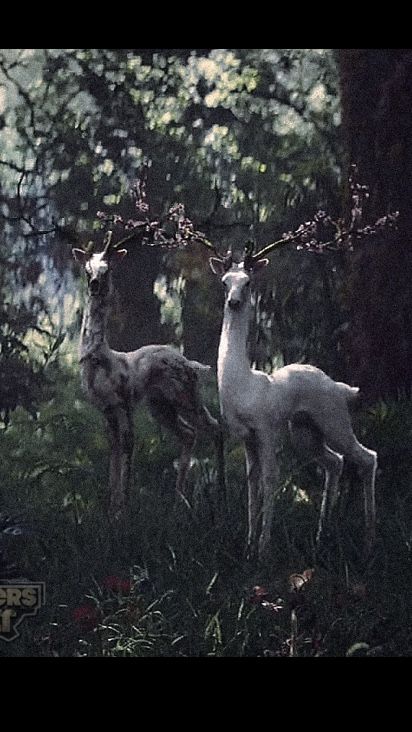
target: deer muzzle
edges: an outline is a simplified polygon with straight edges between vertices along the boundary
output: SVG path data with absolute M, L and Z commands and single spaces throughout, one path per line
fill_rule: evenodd
M 99 294 L 100 289 L 100 285 L 99 280 L 96 278 L 90 281 L 89 286 L 90 292 L 93 296 Z
M 228 305 L 230 309 L 235 311 L 240 309 L 242 304 L 242 300 L 239 298 L 234 297 L 230 297 L 228 300 Z

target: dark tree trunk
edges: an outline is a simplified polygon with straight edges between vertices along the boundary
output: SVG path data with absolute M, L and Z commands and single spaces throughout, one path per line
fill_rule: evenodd
M 358 164 L 360 181 L 369 185 L 370 195 L 367 214 L 371 221 L 391 210 L 400 210 L 399 232 L 392 243 L 367 243 L 351 260 L 347 294 L 350 313 L 350 324 L 346 346 L 351 380 L 359 384 L 369 399 L 410 395 L 412 380 L 412 73 L 412 49 L 340 49 L 338 53 L 341 85 L 343 125 L 347 154 L 347 163 Z
M 135 250 L 130 246 L 127 257 L 118 268 L 114 275 L 115 279 L 116 302 L 109 324 L 109 345 L 116 350 L 130 351 L 144 345 L 159 343 L 167 343 L 170 335 L 160 321 L 160 303 L 153 291 L 154 284 L 161 268 L 161 252 L 149 247 L 139 247 Z

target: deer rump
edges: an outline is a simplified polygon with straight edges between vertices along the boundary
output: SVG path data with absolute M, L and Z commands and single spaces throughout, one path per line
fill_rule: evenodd
M 195 437 L 198 427 L 207 426 L 207 421 L 199 392 L 198 372 L 203 371 L 209 371 L 211 368 L 195 361 L 190 361 L 174 350 L 170 349 L 164 353 L 159 354 L 151 367 L 147 383 L 146 402 L 152 416 L 164 426 L 183 437 Z
M 303 410 L 295 413 L 288 421 L 288 428 L 289 436 L 293 446 L 302 457 L 311 455 L 315 456 L 320 453 L 325 442 L 325 437 L 321 428 L 312 417 L 309 412 Z M 343 395 L 349 408 L 359 400 L 359 388 L 350 386 L 343 382 L 334 382 L 336 386 Z

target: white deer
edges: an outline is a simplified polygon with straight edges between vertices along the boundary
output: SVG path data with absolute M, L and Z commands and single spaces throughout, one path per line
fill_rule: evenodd
M 342 470 L 344 457 L 356 464 L 363 482 L 366 526 L 365 541 L 367 552 L 372 549 L 375 539 L 375 475 L 377 464 L 377 454 L 359 443 L 353 431 L 348 406 L 360 390 L 343 383 L 334 381 L 319 369 L 309 365 L 290 364 L 270 374 L 251 369 L 247 351 L 247 342 L 251 304 L 251 284 L 254 278 L 269 262 L 257 253 L 236 264 L 230 255 L 225 258 L 210 258 L 212 271 L 221 277 L 225 290 L 224 314 L 218 356 L 218 383 L 221 414 L 231 433 L 244 442 L 248 485 L 248 553 L 253 555 L 257 544 L 259 559 L 265 559 L 269 555 L 276 485 L 278 480 L 278 454 L 283 429 L 288 426 L 299 442 L 304 423 L 314 426 L 303 428 L 306 443 L 309 435 L 314 458 L 325 470 L 325 480 L 317 538 L 319 544 L 324 529 L 329 523 L 339 495 L 339 480 Z M 258 531 L 260 515 L 262 519 L 260 537 Z M 261 510 L 260 503 L 263 496 L 263 505 Z
M 132 458 L 134 443 L 133 412 L 136 405 L 145 399 L 152 415 L 177 436 L 182 445 L 176 487 L 180 494 L 183 490 L 192 452 L 199 431 L 204 430 L 212 433 L 219 448 L 222 453 L 221 432 L 219 424 L 210 414 L 201 401 L 198 388 L 198 374 L 211 368 L 196 361 L 188 360 L 176 350 L 167 345 L 148 345 L 131 352 L 121 352 L 111 349 L 106 339 L 106 326 L 112 289 L 111 270 L 128 252 L 111 245 L 111 232 L 107 233 L 104 251 L 92 254 L 77 248 L 73 249 L 74 258 L 84 265 L 88 283 L 88 296 L 82 324 L 80 343 L 80 359 L 82 386 L 89 399 L 105 416 L 110 444 L 110 465 L 109 480 L 110 502 L 109 516 L 117 520 L 124 512 L 130 487 Z

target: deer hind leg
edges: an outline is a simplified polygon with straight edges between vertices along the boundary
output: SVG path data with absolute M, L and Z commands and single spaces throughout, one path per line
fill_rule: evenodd
M 289 423 L 289 428 L 292 442 L 298 453 L 302 454 L 310 461 L 315 460 L 324 470 L 324 483 L 321 507 L 316 539 L 317 546 L 319 546 L 323 537 L 328 530 L 333 513 L 336 508 L 339 496 L 339 482 L 343 468 L 343 457 L 329 448 L 325 443 L 324 436 L 322 432 L 306 413 L 296 413 Z
M 330 449 L 342 455 L 356 465 L 362 481 L 364 494 L 365 528 L 365 547 L 367 554 L 371 552 L 375 543 L 376 525 L 375 490 L 375 482 L 377 463 L 377 453 L 363 446 L 357 439 L 353 432 L 346 403 L 340 411 L 336 409 L 334 414 L 329 414 L 322 425 L 318 424 L 323 432 L 325 441 Z
M 377 453 L 369 449 L 362 445 L 356 440 L 352 447 L 351 452 L 346 456 L 356 464 L 363 483 L 365 520 L 365 546 L 366 554 L 369 555 L 373 549 L 376 539 L 376 516 L 375 493 L 375 484 L 377 464 Z
M 184 494 L 184 488 L 191 457 L 197 437 L 197 429 L 191 422 L 178 412 L 175 406 L 165 399 L 151 396 L 148 401 L 149 408 L 152 415 L 159 423 L 175 434 L 178 438 L 182 446 L 179 461 L 178 474 L 176 484 L 176 491 L 180 494 Z
M 339 482 L 343 468 L 343 457 L 329 448 L 324 444 L 322 451 L 315 459 L 324 468 L 325 474 L 324 486 L 318 528 L 316 538 L 316 545 L 320 546 L 321 542 L 331 523 L 331 520 L 336 508 L 339 496 Z
M 196 442 L 197 434 L 197 429 L 182 416 L 178 415 L 176 420 L 177 424 L 177 433 L 182 443 L 182 447 L 179 460 L 178 474 L 176 484 L 176 493 L 185 495 L 186 491 L 186 479 L 190 464 L 192 454 Z
M 207 433 L 211 434 L 214 442 L 216 454 L 217 476 L 217 487 L 219 492 L 218 497 L 219 510 L 222 517 L 227 516 L 228 512 L 226 479 L 225 470 L 224 437 L 223 427 L 219 421 L 212 416 L 205 405 L 201 405 L 199 413 L 199 424 L 200 428 L 206 430 Z

